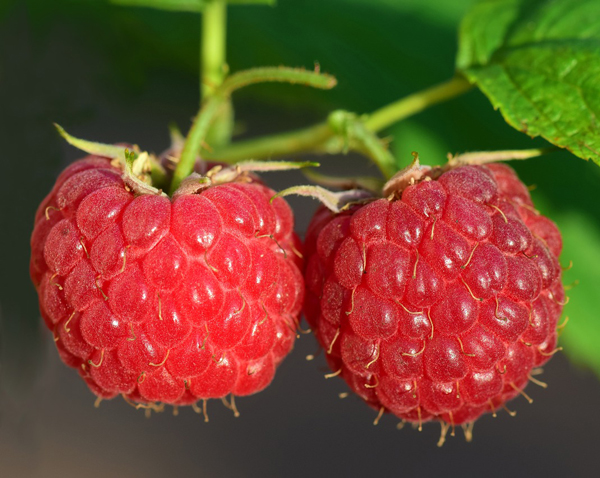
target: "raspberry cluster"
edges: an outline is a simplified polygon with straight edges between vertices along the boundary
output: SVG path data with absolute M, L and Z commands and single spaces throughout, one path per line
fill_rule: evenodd
M 534 368 L 542 366 L 556 350 L 556 327 L 565 299 L 558 259 L 562 246 L 561 235 L 554 224 L 535 210 L 528 191 L 511 168 L 501 163 L 484 166 L 464 166 L 449 170 L 437 177 L 432 174 L 385 199 L 381 199 L 334 214 L 321 207 L 310 224 L 305 247 L 307 261 L 305 314 L 327 356 L 328 363 L 366 403 L 378 410 L 390 412 L 405 420 L 419 423 L 434 419 L 453 424 L 467 424 L 486 412 L 493 412 L 523 391 Z
M 39 294 L 41 312 L 64 362 L 77 370 L 95 394 L 106 399 L 121 393 L 128 400 L 141 403 L 160 402 L 177 405 L 192 404 L 201 399 L 253 394 L 270 384 L 277 366 L 292 348 L 304 292 L 299 241 L 293 232 L 293 214 L 284 199 L 268 202 L 275 192 L 257 182 L 234 182 L 210 187 L 197 194 L 184 194 L 173 199 L 158 195 L 137 195 L 124 184 L 121 171 L 103 157 L 89 156 L 67 167 L 37 211 L 32 239 L 31 276 Z

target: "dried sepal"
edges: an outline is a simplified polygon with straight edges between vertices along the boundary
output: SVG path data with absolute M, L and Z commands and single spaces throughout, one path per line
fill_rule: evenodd
M 152 166 L 150 159 L 150 155 L 146 152 L 138 154 L 125 148 L 124 153 L 125 158 L 124 169 L 122 176 L 126 185 L 132 189 L 135 193 L 140 195 L 145 194 L 149 194 L 167 196 L 163 191 L 152 186 L 150 177 Z
M 289 188 L 281 191 L 271 198 L 271 202 L 276 198 L 291 195 L 297 195 L 311 197 L 320 201 L 326 207 L 335 213 L 337 213 L 355 203 L 367 201 L 374 198 L 371 192 L 361 189 L 355 189 L 338 192 L 332 192 L 320 186 L 301 185 Z
M 77 138 L 67 133 L 66 130 L 56 123 L 54 125 L 61 136 L 71 145 L 89 154 L 115 159 L 119 159 L 123 165 L 126 159 L 125 154 L 125 146 L 114 145 L 90 141 Z M 139 154 L 139 148 L 134 145 L 131 150 Z
M 424 179 L 429 171 L 431 171 L 431 167 L 427 166 L 421 166 L 419 162 L 419 158 L 417 153 L 413 153 L 413 160 L 411 164 L 394 175 L 386 183 L 383 188 L 383 193 L 384 197 L 390 196 L 392 194 L 399 194 L 409 186 L 414 184 Z
M 307 169 L 303 171 L 304 175 L 313 182 L 321 186 L 346 190 L 355 189 L 363 189 L 371 192 L 377 195 L 381 192 L 384 182 L 384 181 L 376 177 L 360 176 L 350 176 L 346 177 L 340 176 L 332 176 L 320 173 L 312 169 Z

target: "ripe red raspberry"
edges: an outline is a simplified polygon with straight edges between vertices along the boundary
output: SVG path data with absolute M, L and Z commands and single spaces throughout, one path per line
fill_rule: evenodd
M 307 293 L 304 307 L 307 319 L 327 354 L 328 363 L 368 405 L 412 422 L 441 421 L 446 431 L 448 424 L 467 424 L 486 412 L 493 412 L 525 389 L 533 368 L 543 365 L 556 350 L 556 326 L 565 299 L 558 259 L 562 247 L 561 236 L 555 224 L 535 211 L 527 189 L 504 163 L 484 166 L 462 166 L 437 175 L 433 169 L 420 181 L 388 197 L 335 214 L 321 207 L 310 224 L 305 245 L 307 264 L 305 276 Z
M 53 335 L 61 358 L 67 365 L 76 368 L 95 394 L 106 399 L 121 393 L 129 401 L 144 403 L 160 402 L 176 405 L 192 404 L 201 399 L 253 394 L 270 384 L 277 366 L 292 348 L 304 291 L 298 240 L 293 231 L 293 212 L 282 198 L 268 203 L 274 192 L 246 175 L 247 182 L 232 182 L 208 187 L 195 194 L 181 194 L 174 198 L 150 194 L 136 195 L 124 182 L 121 170 L 104 157 L 89 156 L 67 167 L 37 211 L 31 242 L 30 274 L 38 292 L 42 316 Z

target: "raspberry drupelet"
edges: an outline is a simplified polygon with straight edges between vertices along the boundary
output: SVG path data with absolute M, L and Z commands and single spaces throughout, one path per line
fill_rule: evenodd
M 292 348 L 304 293 L 300 244 L 293 230 L 293 213 L 283 198 L 269 202 L 274 192 L 253 179 L 210 186 L 196 194 L 182 194 L 172 199 L 163 195 L 136 194 L 123 182 L 122 171 L 104 157 L 89 156 L 68 166 L 38 209 L 32 234 L 30 272 L 39 296 L 42 317 L 53 334 L 59 354 L 66 364 L 76 369 L 97 397 L 110 398 L 119 395 L 142 406 L 159 402 L 175 405 L 193 404 L 201 399 L 254 394 L 271 383 L 276 368 Z
M 467 427 L 484 412 L 493 413 L 519 394 L 531 399 L 523 392 L 535 368 L 542 367 L 557 350 L 557 322 L 565 301 L 558 258 L 563 244 L 557 227 L 535 210 L 528 191 L 510 167 L 496 163 L 483 166 L 461 166 L 437 175 L 431 174 L 384 199 L 353 206 L 337 214 L 321 207 L 309 226 L 305 247 L 307 292 L 304 308 L 307 319 L 325 351 L 330 368 L 347 382 L 348 386 L 374 409 L 393 414 L 415 424 L 438 419 L 444 427 L 461 424 Z

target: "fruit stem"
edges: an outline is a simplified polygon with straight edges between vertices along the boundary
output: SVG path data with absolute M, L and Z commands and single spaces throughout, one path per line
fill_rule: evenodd
M 332 138 L 334 133 L 330 126 L 325 122 L 301 129 L 273 135 L 265 136 L 254 139 L 236 142 L 205 155 L 205 159 L 214 160 L 227 163 L 232 163 L 249 158 L 258 159 L 270 159 L 287 155 L 311 152 L 324 152 L 326 141 Z
M 347 149 L 345 144 L 340 141 L 330 141 L 336 137 L 336 131 L 328 125 L 327 121 L 306 128 L 234 143 L 226 146 L 215 148 L 213 152 L 205 154 L 205 159 L 230 163 L 249 158 L 258 159 L 269 159 L 294 154 L 310 152 L 337 154 Z M 369 115 L 365 121 L 364 126 L 372 132 L 377 132 L 401 120 L 418 113 L 429 107 L 457 96 L 469 90 L 472 86 L 463 78 L 458 76 L 448 81 L 408 96 L 380 109 Z
M 352 148 L 361 153 L 372 160 L 377 165 L 386 180 L 390 178 L 397 172 L 396 162 L 394 157 L 383 143 L 381 139 L 372 131 L 367 128 L 366 124 L 362 120 L 354 121 L 353 127 L 354 139 L 357 144 Z
M 178 188 L 182 181 L 193 171 L 195 162 L 206 140 L 210 128 L 219 118 L 218 114 L 222 106 L 230 102 L 230 95 L 236 90 L 255 83 L 264 82 L 280 82 L 300 84 L 317 88 L 328 89 L 336 85 L 336 80 L 333 76 L 311 71 L 285 67 L 265 67 L 242 71 L 228 77 L 222 83 L 204 102 L 186 138 L 179 162 L 175 170 L 170 190 L 171 195 Z M 239 159 L 249 159 L 253 156 L 244 156 Z M 329 137 L 329 126 L 325 125 Z M 312 135 L 306 139 L 314 140 Z
M 202 144 L 207 135 L 209 128 L 213 122 L 216 113 L 227 98 L 222 95 L 218 94 L 209 98 L 204 104 L 194 121 L 186 139 L 179 161 L 175 170 L 171 184 L 170 195 L 178 188 L 182 181 L 193 171 L 197 156 L 200 150 Z
M 202 101 L 213 95 L 224 80 L 226 73 L 226 41 L 227 5 L 225 1 L 221 0 L 212 0 L 207 3 L 201 16 L 201 24 L 202 28 L 200 53 L 201 75 L 200 91 Z
M 371 114 L 365 122 L 366 127 L 373 131 L 379 131 L 395 123 L 424 110 L 433 105 L 446 101 L 462 94 L 471 89 L 472 85 L 462 76 L 455 76 L 454 78 L 442 83 L 410 95 L 377 110 Z
M 226 57 L 227 13 L 227 2 L 223 0 L 209 0 L 206 4 L 201 16 L 200 65 L 201 65 L 200 82 L 201 103 L 215 94 L 225 79 L 228 72 Z M 222 103 L 206 136 L 206 142 L 214 146 L 222 146 L 230 143 L 233 130 L 234 113 L 231 101 L 227 100 Z

